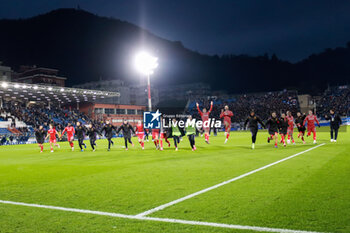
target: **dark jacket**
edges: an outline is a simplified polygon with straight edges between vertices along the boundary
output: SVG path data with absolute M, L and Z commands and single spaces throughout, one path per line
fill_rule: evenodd
M 335 114 L 330 114 L 325 116 L 325 119 L 330 121 L 330 126 L 333 128 L 338 129 L 342 123 L 341 117 L 338 114 L 334 113 Z
M 35 135 L 37 143 L 41 143 L 40 144 L 44 143 L 45 138 L 47 134 L 47 132 L 43 129 L 39 130 L 38 128 L 35 132 Z
M 80 125 L 76 127 L 75 130 L 75 135 L 79 138 L 83 138 L 85 137 L 86 129 L 84 126 Z
M 123 131 L 123 134 L 124 138 L 131 138 L 131 132 L 135 134 L 135 132 L 133 128 L 130 124 L 126 123 L 128 124 L 123 124 L 118 128 L 117 133 L 118 135 L 120 131 Z
M 101 132 L 104 131 L 105 131 L 105 136 L 108 138 L 112 138 L 113 136 L 113 130 L 117 130 L 116 129 L 112 124 L 107 124 L 102 128 Z
M 249 128 L 252 129 L 258 129 L 258 123 L 260 123 L 265 129 L 265 125 L 264 124 L 259 117 L 255 115 L 253 116 L 249 115 L 244 124 L 244 127 L 245 129 L 248 123 Z

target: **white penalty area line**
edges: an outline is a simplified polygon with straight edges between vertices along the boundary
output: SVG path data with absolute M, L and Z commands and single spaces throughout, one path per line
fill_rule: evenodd
M 243 178 L 263 170 L 283 162 L 310 151 L 326 144 L 324 143 L 321 144 L 313 147 L 301 152 L 295 154 L 285 158 L 272 163 L 259 168 L 246 173 L 231 179 L 220 183 L 215 185 L 199 191 L 178 199 L 146 211 L 138 214 L 135 216 L 142 217 L 146 216 L 148 215 L 179 203 L 199 195 L 207 192 L 225 185 Z
M 116 213 L 97 211 L 81 209 L 61 207 L 55 206 L 46 205 L 34 204 L 19 202 L 0 200 L 0 203 L 5 204 L 20 206 L 32 207 L 70 212 L 74 212 L 78 213 L 89 214 L 104 216 L 114 217 L 128 219 L 147 221 L 174 223 L 189 225 L 202 226 L 207 226 L 221 228 L 237 229 L 244 230 L 248 230 L 264 232 L 268 232 L 291 233 L 321 233 L 319 232 L 311 231 L 295 230 L 287 229 L 273 228 L 253 226 L 238 225 L 218 223 L 197 221 L 164 218 L 146 217 L 139 216 L 135 215 L 128 215 Z

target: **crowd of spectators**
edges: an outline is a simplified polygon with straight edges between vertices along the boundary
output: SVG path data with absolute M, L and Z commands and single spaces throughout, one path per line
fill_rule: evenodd
M 234 113 L 232 120 L 233 123 L 241 123 L 245 121 L 251 110 L 254 110 L 256 114 L 260 116 L 262 119 L 267 120 L 273 111 L 275 111 L 279 114 L 288 110 L 295 114 L 299 109 L 299 105 L 296 91 L 292 91 L 282 90 L 284 91 L 251 94 L 247 94 L 230 96 L 218 96 L 194 98 L 190 100 L 186 113 L 192 115 L 198 119 L 200 118 L 196 106 L 196 102 L 198 102 L 200 109 L 207 108 L 208 111 L 210 107 L 210 102 L 213 101 L 214 103 L 213 109 L 210 117 L 217 119 L 219 119 L 221 111 L 225 105 L 228 105 L 230 110 Z
M 323 116 L 327 114 L 328 114 L 330 109 L 334 109 L 339 115 L 344 116 L 349 116 L 350 114 L 350 87 L 348 86 L 338 86 L 336 87 L 328 88 L 323 94 L 320 99 L 316 101 L 317 113 L 319 116 Z
M 49 124 L 53 124 L 56 128 L 59 131 L 63 130 L 65 126 L 69 123 L 75 124 L 78 120 L 79 121 L 84 124 L 87 123 L 92 123 L 97 126 L 99 126 L 99 122 L 91 119 L 84 114 L 76 110 L 71 110 L 60 108 L 57 106 L 45 107 L 37 105 L 32 105 L 27 107 L 18 103 L 16 105 L 8 103 L 0 110 L 2 113 L 6 113 L 7 120 L 11 117 L 12 121 L 11 127 L 16 125 L 16 120 L 24 122 L 27 125 L 33 128 L 37 128 L 41 125 L 43 125 L 45 129 L 48 129 Z M 18 134 L 25 135 L 31 132 L 33 132 L 26 127 L 18 127 L 16 128 L 20 133 Z

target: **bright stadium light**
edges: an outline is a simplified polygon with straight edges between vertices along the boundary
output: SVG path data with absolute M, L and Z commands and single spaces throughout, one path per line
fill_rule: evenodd
M 15 84 L 14 86 L 15 88 L 19 88 L 19 84 Z
M 134 63 L 135 65 L 136 70 L 137 70 L 142 74 L 147 76 L 148 86 L 148 103 L 149 111 L 153 110 L 152 109 L 151 99 L 150 80 L 150 75 L 154 73 L 154 71 L 158 66 L 158 58 L 151 55 L 145 52 L 140 52 L 140 53 L 136 55 Z
M 5 82 L 4 81 L 1 85 L 3 88 L 7 88 L 8 86 L 9 85 Z

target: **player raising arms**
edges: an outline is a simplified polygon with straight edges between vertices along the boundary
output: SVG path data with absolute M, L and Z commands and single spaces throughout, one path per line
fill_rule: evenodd
M 266 124 L 265 124 L 268 129 L 268 132 L 270 136 L 268 138 L 268 143 L 270 143 L 270 139 L 271 140 L 275 139 L 275 148 L 279 147 L 278 146 L 277 144 L 278 140 L 278 131 L 279 121 L 277 117 L 276 112 L 272 112 L 271 117 L 267 120 Z
M 306 130 L 304 125 L 303 124 L 305 117 L 305 115 L 303 115 L 299 112 L 297 112 L 297 116 L 295 120 L 295 123 L 298 129 L 299 135 L 298 133 L 298 138 L 302 138 L 301 139 L 303 143 L 304 145 L 305 143 L 304 137 L 305 133 L 305 129 Z
M 286 141 L 287 132 L 289 127 L 289 123 L 285 113 L 283 113 L 282 112 L 281 117 L 279 120 L 279 125 L 278 123 L 279 128 L 279 132 L 281 136 L 281 142 L 283 143 L 284 147 L 286 146 L 286 142 L 285 139 Z
M 196 106 L 200 116 L 201 116 L 203 124 L 203 131 L 204 129 L 205 135 L 205 141 L 208 145 L 209 143 L 209 136 L 210 126 L 204 126 L 205 125 L 209 123 L 209 116 L 212 110 L 213 106 L 213 101 L 211 101 L 210 106 L 210 108 L 208 112 L 206 108 L 203 108 L 203 111 L 200 110 L 199 105 L 200 104 L 196 103 Z M 208 123 L 205 123 L 206 122 Z
M 138 138 L 138 142 L 139 142 L 143 151 L 144 148 L 144 135 L 145 137 L 144 128 L 142 123 L 140 120 L 137 122 L 136 129 L 136 134 Z
M 66 126 L 62 133 L 60 138 L 62 139 L 63 136 L 66 131 L 67 135 L 67 139 L 70 145 L 72 151 L 74 151 L 74 143 L 73 143 L 75 131 L 74 127 L 70 124 L 72 123 L 68 123 L 67 128 Z
M 41 150 L 40 151 L 41 154 L 43 151 L 43 144 L 45 140 L 46 134 L 47 134 L 42 125 L 40 125 L 38 129 L 35 130 L 35 134 L 36 140 L 38 144 Z
M 228 105 L 226 105 L 221 111 L 220 118 L 224 118 L 225 134 L 226 138 L 225 140 L 225 144 L 226 144 L 230 135 L 231 125 L 231 117 L 233 117 L 233 114 L 231 110 L 230 112 Z
M 304 120 L 303 125 L 304 127 L 307 122 L 307 132 L 308 130 L 307 136 L 310 136 L 312 132 L 313 134 L 313 143 L 316 144 L 316 134 L 315 121 L 320 128 L 320 126 L 319 121 L 318 121 L 316 116 L 314 115 L 312 110 L 309 110 L 309 113 Z
M 110 146 L 115 144 L 114 143 L 112 140 L 113 134 L 113 130 L 117 130 L 116 129 L 112 124 L 111 125 L 109 120 L 106 120 L 106 123 L 100 132 L 105 131 L 105 135 L 108 141 L 108 151 L 110 151 Z
M 293 117 L 291 112 L 289 111 L 287 111 L 287 115 L 286 117 L 288 121 L 288 124 L 289 126 L 287 130 L 288 138 L 287 142 L 289 145 L 291 141 L 292 142 L 294 146 L 295 145 L 295 141 L 293 136 L 294 124 L 294 117 Z
M 59 144 L 57 144 L 56 138 L 56 134 L 59 138 L 59 135 L 55 128 L 54 128 L 52 124 L 50 124 L 49 127 L 48 133 L 46 137 L 45 136 L 45 140 L 49 137 L 50 137 L 49 141 L 51 150 L 51 152 L 55 152 L 53 150 L 53 145 L 59 148 L 60 148 Z
M 123 131 L 123 135 L 125 143 L 125 149 L 128 150 L 128 142 L 134 146 L 134 145 L 131 140 L 132 133 L 135 134 L 135 132 L 133 128 L 129 123 L 127 120 L 124 120 L 123 124 L 119 127 L 116 133 L 118 135 L 120 131 Z
M 250 114 L 246 120 L 244 124 L 244 127 L 245 129 L 248 123 L 250 124 L 248 125 L 250 129 L 252 137 L 252 149 L 256 148 L 255 147 L 255 144 L 258 131 L 258 123 L 260 123 L 262 127 L 266 128 L 265 127 L 265 126 L 259 117 L 255 115 L 255 114 L 254 110 L 251 110 Z

